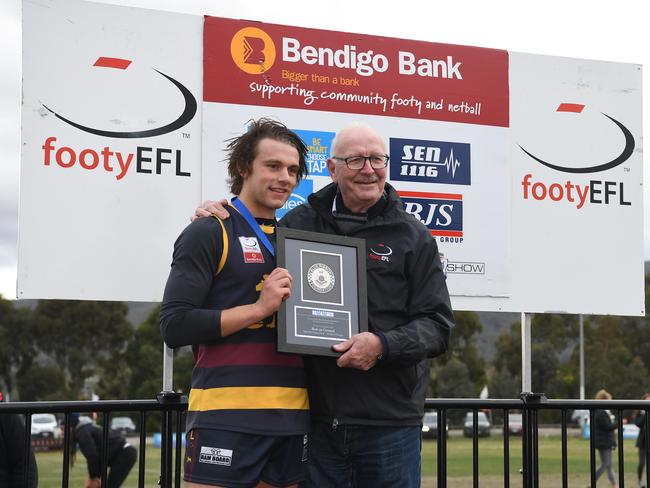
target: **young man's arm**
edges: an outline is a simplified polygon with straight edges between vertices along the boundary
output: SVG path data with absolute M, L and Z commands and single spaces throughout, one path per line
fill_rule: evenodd
M 253 304 L 244 305 L 222 310 L 220 323 L 221 327 L 221 337 L 230 335 L 275 313 L 279 308 L 281 304 L 290 294 L 292 280 L 290 275 L 286 269 L 282 268 L 275 268 L 269 276 L 264 280 L 258 301 Z
M 224 310 L 215 310 L 202 308 L 213 282 L 214 276 L 217 271 L 223 247 L 221 224 L 213 218 L 197 219 L 185 229 L 175 243 L 172 266 L 165 290 L 160 315 L 161 330 L 165 343 L 171 347 L 177 347 L 213 341 L 234 333 L 259 321 L 277 311 L 282 301 L 290 295 L 291 277 L 287 271 L 277 267 L 265 281 L 257 302 Z

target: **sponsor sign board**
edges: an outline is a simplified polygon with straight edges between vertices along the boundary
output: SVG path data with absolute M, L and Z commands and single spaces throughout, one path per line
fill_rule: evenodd
M 205 80 L 204 101 L 319 111 L 439 120 L 507 127 L 509 118 L 508 89 L 508 55 L 506 51 L 381 37 L 211 17 L 206 17 L 204 29 Z
M 637 65 L 531 55 L 496 50 L 227 19 L 154 12 L 74 1 L 52 1 L 48 8 L 27 3 L 24 10 L 23 140 L 19 258 L 19 297 L 159 300 L 169 267 L 172 244 L 199 201 L 227 196 L 225 141 L 243 132 L 251 118 L 275 117 L 297 132 L 308 147 L 309 178 L 298 186 L 277 216 L 281 217 L 331 181 L 327 167 L 336 131 L 354 122 L 368 123 L 384 137 L 389 158 L 388 182 L 400 193 L 406 211 L 422 222 L 437 240 L 455 309 L 640 315 L 644 314 L 642 229 L 641 74 Z M 389 265 L 394 259 L 391 242 L 375 242 L 367 258 Z
M 390 169 L 390 177 L 392 181 L 405 181 L 429 183 L 471 185 L 471 145 L 466 143 L 456 143 L 444 141 L 433 141 L 390 138 L 390 155 L 392 162 Z
M 202 31 L 202 19 L 198 17 L 74 1 L 43 4 L 26 2 L 23 7 L 23 88 L 20 214 L 17 297 L 105 299 L 159 301 L 169 269 L 171 244 L 188 221 L 188 209 L 200 201 L 201 113 L 201 54 L 197 47 Z

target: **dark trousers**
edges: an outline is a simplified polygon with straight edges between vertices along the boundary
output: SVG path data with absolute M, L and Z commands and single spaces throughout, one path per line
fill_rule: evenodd
M 641 481 L 643 476 L 643 473 L 646 461 L 646 455 L 647 453 L 645 449 L 646 448 L 640 447 L 638 449 L 638 456 L 639 454 L 637 472 L 638 480 Z
M 137 458 L 137 450 L 132 445 L 127 445 L 116 455 L 109 461 L 109 471 L 107 481 L 107 488 L 119 488 L 127 477 Z
M 312 421 L 312 431 L 309 437 L 309 484 L 300 485 L 315 488 L 420 488 L 420 482 L 421 426 L 393 427 L 353 426 L 341 425 L 335 428 L 328 424 Z

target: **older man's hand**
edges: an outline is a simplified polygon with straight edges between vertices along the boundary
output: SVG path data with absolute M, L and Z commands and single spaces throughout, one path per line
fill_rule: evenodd
M 379 356 L 383 353 L 382 343 L 378 336 L 369 332 L 362 332 L 362 333 L 354 335 L 348 340 L 333 346 L 333 350 L 343 353 L 337 360 L 338 367 L 354 368 L 366 371 L 372 368 L 377 363 Z
M 195 210 L 195 214 L 191 218 L 192 222 L 193 221 L 199 218 L 208 217 L 215 215 L 223 220 L 229 218 L 229 214 L 225 208 L 228 204 L 228 199 L 222 199 L 217 201 L 213 201 L 209 200 L 204 202 Z

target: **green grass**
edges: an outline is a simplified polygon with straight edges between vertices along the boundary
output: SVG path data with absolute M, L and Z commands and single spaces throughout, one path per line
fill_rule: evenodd
M 472 440 L 462 437 L 449 437 L 447 447 L 447 462 L 448 486 L 452 488 L 472 487 Z M 501 434 L 479 439 L 479 478 L 481 488 L 503 487 L 503 440 Z M 540 485 L 546 487 L 561 487 L 561 438 L 557 436 L 541 437 L 539 441 Z M 589 442 L 575 437 L 569 437 L 567 445 L 569 486 L 583 488 L 589 484 Z M 61 487 L 62 471 L 62 451 L 36 452 L 39 475 L 39 488 L 57 488 Z M 423 487 L 431 488 L 436 486 L 436 440 L 426 440 L 423 442 L 422 461 Z M 510 446 L 510 487 L 522 487 L 522 478 L 519 472 L 522 458 L 521 437 L 511 437 Z M 156 486 L 159 477 L 160 461 L 160 450 L 149 444 L 146 449 L 145 487 Z M 626 440 L 624 444 L 625 452 L 625 476 L 626 486 L 636 487 L 635 473 L 637 456 L 634 441 Z M 81 487 L 87 476 L 86 463 L 82 454 L 78 453 L 74 467 L 70 471 L 69 487 Z M 137 487 L 137 462 L 123 487 Z M 617 468 L 618 449 L 614 453 L 614 461 Z M 610 486 L 605 480 L 601 478 L 600 486 Z
M 36 459 L 38 467 L 39 479 L 39 488 L 61 488 L 63 457 L 62 450 L 57 451 L 44 451 L 36 452 Z M 157 486 L 160 474 L 160 464 L 161 450 L 153 447 L 153 443 L 149 442 L 145 451 L 146 458 L 145 467 L 145 486 L 150 487 Z M 70 468 L 69 477 L 69 487 L 74 488 L 81 487 L 88 476 L 87 467 L 85 459 L 81 452 L 77 452 L 74 466 Z M 137 487 L 138 471 L 138 462 L 137 460 L 129 476 L 123 485 L 124 488 L 131 487 Z M 137 445 L 137 441 L 131 443 Z
M 472 440 L 464 437 L 449 437 L 447 445 L 447 462 L 448 486 L 453 487 L 472 486 L 473 461 L 472 452 Z M 503 486 L 503 436 L 493 434 L 493 436 L 479 439 L 479 478 L 481 487 L 494 487 Z M 540 477 L 540 486 L 560 487 L 562 482 L 561 437 L 557 436 L 540 437 L 538 446 Z M 589 441 L 570 436 L 567 440 L 567 469 L 569 486 L 577 486 L 583 488 L 589 484 L 590 474 Z M 437 455 L 437 445 L 435 440 L 423 441 L 422 464 L 423 487 L 436 487 Z M 522 476 L 519 471 L 522 466 L 522 448 L 521 437 L 511 437 L 509 446 L 510 460 L 509 470 L 511 487 L 522 487 Z M 625 475 L 626 486 L 636 487 L 636 472 L 637 450 L 632 439 L 624 441 Z M 618 450 L 614 450 L 615 471 L 618 476 Z M 604 474 L 599 481 L 601 486 L 609 486 Z M 599 464 L 599 458 L 596 452 L 596 468 Z

